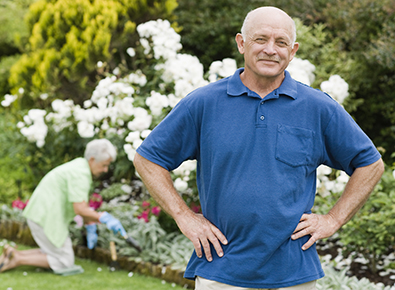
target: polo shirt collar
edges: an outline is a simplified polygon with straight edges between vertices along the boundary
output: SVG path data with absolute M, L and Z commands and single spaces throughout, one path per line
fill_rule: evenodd
M 244 85 L 240 78 L 240 74 L 244 71 L 244 68 L 239 68 L 234 74 L 234 75 L 230 77 L 228 82 L 227 91 L 228 95 L 236 97 L 245 94 L 249 96 L 257 95 Z M 273 94 L 270 99 L 274 98 L 278 98 L 281 94 L 289 97 L 293 99 L 297 99 L 297 86 L 296 82 L 290 75 L 288 71 L 285 71 L 285 77 L 280 87 L 274 90 Z

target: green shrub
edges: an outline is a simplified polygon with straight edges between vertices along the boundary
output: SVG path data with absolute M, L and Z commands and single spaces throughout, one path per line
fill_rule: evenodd
M 29 39 L 25 47 L 27 51 L 11 69 L 10 84 L 13 94 L 22 86 L 28 94 L 24 95 L 23 102 L 24 106 L 30 107 L 34 104 L 44 107 L 50 103 L 39 99 L 39 96 L 45 93 L 49 94 L 49 98 L 70 98 L 80 104 L 92 91 L 96 84 L 96 65 L 98 61 L 106 62 L 111 72 L 120 62 L 125 66 L 130 65 L 125 54 L 126 48 L 130 47 L 136 40 L 135 29 L 137 24 L 147 20 L 162 17 L 171 18 L 171 13 L 177 5 L 176 0 L 156 0 L 152 1 L 134 0 L 123 0 L 119 1 L 111 0 L 94 1 L 84 0 L 67 1 L 39 0 L 32 4 L 26 17 L 29 30 Z
M 339 236 L 341 242 L 344 246 L 346 255 L 355 252 L 362 254 L 369 262 L 368 265 L 373 272 L 377 272 L 377 266 L 382 257 L 392 251 L 395 240 L 395 180 L 391 169 L 387 168 L 381 180 L 364 206 L 355 216 L 352 220 L 347 223 L 342 229 Z

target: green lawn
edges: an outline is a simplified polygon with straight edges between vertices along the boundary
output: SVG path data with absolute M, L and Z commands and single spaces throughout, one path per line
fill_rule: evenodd
M 82 289 L 107 290 L 158 290 L 183 289 L 181 286 L 165 282 L 159 279 L 143 276 L 135 273 L 131 273 L 121 270 L 110 272 L 107 265 L 101 264 L 87 260 L 76 258 L 75 264 L 83 266 L 84 273 L 65 277 L 56 275 L 48 271 L 39 270 L 35 267 L 25 266 L 14 269 L 0 274 L 0 290 L 78 290 Z M 20 246 L 19 249 L 23 249 L 26 247 Z

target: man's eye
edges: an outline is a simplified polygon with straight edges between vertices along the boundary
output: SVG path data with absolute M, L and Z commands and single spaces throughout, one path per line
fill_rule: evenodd
M 265 43 L 266 42 L 264 38 L 257 38 L 256 37 L 255 42 L 260 43 Z
M 278 41 L 277 44 L 281 47 L 289 46 L 288 45 L 288 43 L 284 41 Z

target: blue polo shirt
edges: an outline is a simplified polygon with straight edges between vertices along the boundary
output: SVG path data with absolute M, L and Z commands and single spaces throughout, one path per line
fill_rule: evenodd
M 370 165 L 379 159 L 380 155 L 371 141 L 341 106 L 326 94 L 293 80 L 287 71 L 281 86 L 262 99 L 242 83 L 239 75 L 244 69 L 239 69 L 234 75 L 196 90 L 183 99 L 152 132 L 137 150 L 140 155 L 170 171 L 178 167 L 186 159 L 197 159 L 197 182 L 203 215 L 221 230 L 230 242 L 224 247 L 224 256 L 220 259 L 212 246 L 213 261 L 209 262 L 204 258 L 199 258 L 193 253 L 184 276 L 192 279 L 197 276 L 240 287 L 259 288 L 272 288 L 287 287 L 311 281 L 324 276 L 315 246 L 304 251 L 300 248 L 310 237 L 304 237 L 294 241 L 290 238 L 302 215 L 311 212 L 316 192 L 316 169 L 321 163 L 342 170 L 351 175 L 355 168 Z

